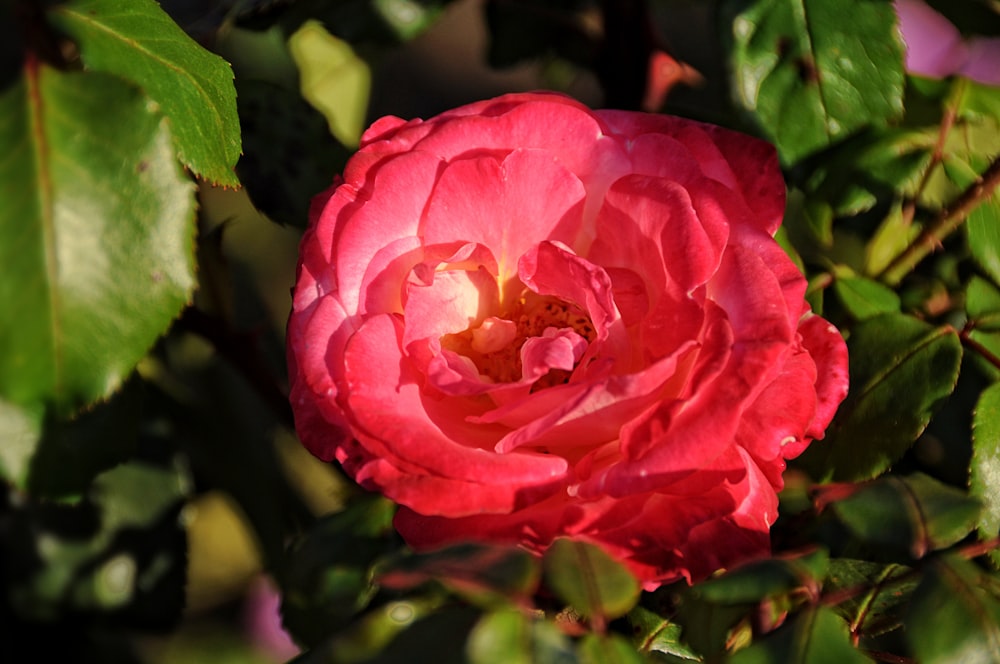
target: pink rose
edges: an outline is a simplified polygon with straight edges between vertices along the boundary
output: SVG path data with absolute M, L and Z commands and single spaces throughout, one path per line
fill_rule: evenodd
M 921 0 L 896 0 L 895 5 L 901 33 L 907 49 L 906 68 L 911 73 L 931 78 L 943 78 L 953 75 L 959 75 L 984 84 L 994 86 L 1000 85 L 1000 38 L 978 37 L 963 38 L 960 32 L 948 19 Z
M 426 121 L 382 118 L 367 131 L 340 184 L 318 198 L 305 235 L 288 334 L 292 402 L 301 439 L 316 456 L 339 461 L 357 481 L 401 504 L 395 526 L 413 547 L 424 549 L 464 540 L 516 543 L 539 552 L 561 535 L 596 543 L 631 567 L 648 589 L 681 576 L 693 581 L 740 560 L 766 554 L 785 462 L 821 436 L 847 390 L 846 348 L 838 332 L 804 303 L 805 280 L 772 237 L 782 218 L 785 190 L 772 146 L 744 135 L 677 117 L 589 109 L 559 94 L 513 94 L 461 107 Z

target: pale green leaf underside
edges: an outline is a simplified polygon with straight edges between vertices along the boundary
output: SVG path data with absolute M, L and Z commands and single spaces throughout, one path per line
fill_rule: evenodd
M 77 0 L 54 8 L 51 14 L 53 20 L 79 42 L 83 61 L 87 69 L 112 73 L 139 86 L 160 106 L 171 122 L 171 129 L 180 159 L 195 173 L 214 183 L 235 186 L 239 183 L 233 170 L 241 149 L 240 132 L 232 70 L 227 62 L 198 45 L 152 0 Z
M 194 286 L 194 192 L 176 160 L 166 121 L 142 93 L 113 76 L 97 73 L 67 74 L 29 63 L 21 79 L 0 98 L 0 230 L 0 377 L 0 398 L 27 407 L 52 404 L 62 414 L 104 397 L 116 388 L 188 301 Z

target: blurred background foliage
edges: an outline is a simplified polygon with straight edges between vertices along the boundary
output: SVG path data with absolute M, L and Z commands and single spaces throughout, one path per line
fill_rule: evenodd
M 943 662 L 1000 661 L 1000 390 L 1000 197 L 1000 90 L 993 84 L 960 76 L 908 76 L 893 4 L 882 0 L 165 0 L 4 0 L 0 5 L 0 503 L 0 640 L 17 661 L 198 663 L 324 662 Z M 672 112 L 761 135 L 777 145 L 789 186 L 789 207 L 780 239 L 810 279 L 810 302 L 849 336 L 853 388 L 826 439 L 792 465 L 773 537 L 775 555 L 688 588 L 683 582 L 648 594 L 603 552 L 579 543 L 558 541 L 541 561 L 517 550 L 468 545 L 429 556 L 409 553 L 391 528 L 392 504 L 361 492 L 297 444 L 287 401 L 283 341 L 299 240 L 312 196 L 330 185 L 370 121 L 385 114 L 419 118 L 505 91 L 559 89 L 593 106 Z M 962 39 L 1000 34 L 1000 14 L 992 1 L 934 2 Z

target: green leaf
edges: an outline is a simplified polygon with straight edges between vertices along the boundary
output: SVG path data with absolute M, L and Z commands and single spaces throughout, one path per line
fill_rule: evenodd
M 951 546 L 965 537 L 975 526 L 981 511 L 981 503 L 961 490 L 944 484 L 924 474 L 917 473 L 906 477 L 887 476 L 862 486 L 848 497 L 833 503 L 833 509 L 837 516 L 856 536 L 881 550 L 905 553 L 919 559 L 931 551 Z
M 843 620 L 829 608 L 820 606 L 807 608 L 790 619 L 786 624 L 747 648 L 739 651 L 729 660 L 733 664 L 784 664 L 792 662 L 799 664 L 842 664 L 867 663 L 871 661 L 851 645 L 847 626 Z
M 896 564 L 885 565 L 868 561 L 847 559 L 832 559 L 830 563 L 830 571 L 823 591 L 829 596 L 842 591 L 851 593 L 846 600 L 837 604 L 834 608 L 848 622 L 852 633 L 868 636 L 876 636 L 899 628 L 903 622 L 899 610 L 906 606 L 917 581 L 911 574 L 911 568 Z
M 504 600 L 514 601 L 527 599 L 536 589 L 540 575 L 537 557 L 519 548 L 466 543 L 423 554 L 408 553 L 379 565 L 375 574 L 377 582 L 384 587 L 400 590 L 410 589 L 432 581 L 440 582 L 475 603 L 488 606 Z
M 955 556 L 948 556 L 934 560 L 913 595 L 906 621 L 906 635 L 912 650 L 918 656 L 921 664 L 983 664 L 1000 661 L 1000 602 L 993 596 L 984 591 L 979 570 L 971 563 Z
M 289 551 L 282 609 L 286 625 L 299 641 L 311 646 L 321 643 L 331 633 L 331 628 L 345 624 L 371 601 L 378 588 L 373 578 L 373 567 L 378 559 L 392 550 L 392 516 L 396 508 L 389 501 L 374 495 L 360 497 L 343 511 L 326 517 Z
M 41 436 L 41 414 L 4 401 L 0 399 L 0 478 L 16 486 L 24 488 L 29 474 L 29 465 Z
M 233 168 L 240 153 L 240 133 L 232 71 L 225 61 L 201 47 L 183 32 L 154 0 L 73 0 L 51 9 L 51 19 L 79 42 L 83 62 L 88 69 L 112 73 L 140 86 L 161 108 L 170 121 L 170 127 L 180 159 L 195 173 L 214 183 L 239 186 Z
M 882 273 L 898 255 L 902 254 L 910 244 L 916 240 L 920 233 L 921 229 L 919 225 L 915 224 L 904 215 L 901 201 L 896 200 L 865 247 L 864 271 L 868 274 L 875 275 Z
M 973 452 L 970 471 L 970 493 L 982 502 L 983 508 L 978 521 L 978 531 L 983 538 L 988 539 L 1000 536 L 1000 384 L 994 384 L 982 392 L 976 407 L 973 419 Z M 989 553 L 994 565 L 1000 567 L 1000 552 L 994 549 Z
M 481 618 L 470 633 L 467 645 L 469 664 L 534 664 L 538 663 L 573 664 L 577 661 L 570 640 L 550 621 L 530 618 L 520 611 L 508 609 L 488 613 Z
M 802 463 L 818 480 L 855 481 L 877 476 L 903 455 L 922 432 L 940 403 L 952 393 L 957 380 L 962 353 L 962 348 L 955 330 L 947 326 L 937 327 L 903 314 L 885 314 L 859 322 L 848 341 L 849 351 L 850 390 L 827 432 L 826 438 L 812 445 L 801 458 Z
M 63 416 L 114 391 L 189 300 L 193 287 L 194 190 L 174 157 L 167 125 L 142 93 L 109 75 L 97 73 L 66 74 L 29 62 L 19 83 L 0 97 L 0 247 L 0 359 L 0 398 L 24 406 L 51 402 Z
M 903 48 L 896 27 L 892 3 L 855 0 L 834 3 L 827 0 L 747 0 L 730 3 L 737 8 L 732 25 L 732 64 L 737 102 L 757 116 L 760 125 L 775 143 L 784 163 L 791 164 L 865 126 L 882 126 L 901 114 L 904 85 Z
M 289 38 L 289 50 L 300 70 L 301 90 L 303 97 L 326 117 L 331 131 L 340 142 L 349 146 L 357 146 L 364 127 L 371 84 L 371 73 L 366 63 L 355 54 L 349 43 L 329 34 L 318 22 L 309 21 Z
M 546 551 L 543 557 L 543 566 L 546 582 L 560 598 L 584 616 L 597 620 L 612 619 L 625 615 L 635 604 L 640 594 L 639 584 L 627 568 L 594 544 L 559 537 Z
M 701 661 L 701 657 L 682 641 L 682 628 L 679 624 L 666 619 L 654 612 L 640 605 L 634 608 L 628 615 L 636 648 L 641 652 L 657 653 L 664 656 L 665 661 L 680 662 Z
M 579 645 L 580 664 L 642 664 L 645 660 L 626 639 L 614 633 L 606 634 L 588 633 L 581 641 Z
M 964 225 L 969 249 L 974 259 L 983 271 L 992 279 L 995 284 L 1000 284 L 1000 196 L 996 194 L 976 207 L 969 215 Z
M 882 314 L 899 312 L 901 303 L 899 297 L 893 290 L 882 284 L 871 279 L 857 275 L 847 267 L 838 266 L 834 271 L 835 280 L 833 284 L 834 291 L 850 315 L 857 320 L 862 320 Z
M 46 620 L 79 615 L 83 612 L 105 614 L 108 621 L 120 620 L 122 624 L 166 627 L 176 623 L 183 603 L 186 542 L 178 515 L 182 500 L 190 490 L 187 476 L 177 469 L 135 462 L 105 472 L 95 480 L 84 502 L 73 506 L 50 503 L 31 503 L 15 512 L 4 548 L 14 553 L 9 571 L 11 604 L 23 619 Z
M 825 550 L 817 550 L 800 556 L 784 558 L 776 558 L 751 562 L 730 571 L 721 576 L 701 583 L 698 588 L 704 597 L 710 601 L 723 603 L 753 603 L 778 594 L 788 593 L 800 588 L 807 588 L 818 591 L 826 572 L 829 556 Z

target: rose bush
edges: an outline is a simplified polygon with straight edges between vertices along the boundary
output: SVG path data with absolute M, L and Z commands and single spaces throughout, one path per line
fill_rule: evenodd
M 804 303 L 805 280 L 774 239 L 784 208 L 785 187 L 771 146 L 756 139 L 682 118 L 615 111 L 593 111 L 559 94 L 515 94 L 458 108 L 426 121 L 382 118 L 368 130 L 339 183 L 317 199 L 303 240 L 288 334 L 292 403 L 301 440 L 316 456 L 338 462 L 363 486 L 380 491 L 401 505 L 395 526 L 412 546 L 423 549 L 463 540 L 517 543 L 538 552 L 562 535 L 595 543 L 630 566 L 648 589 L 677 578 L 699 579 L 719 568 L 767 552 L 785 462 L 821 436 L 847 390 L 846 348 L 839 333 Z

